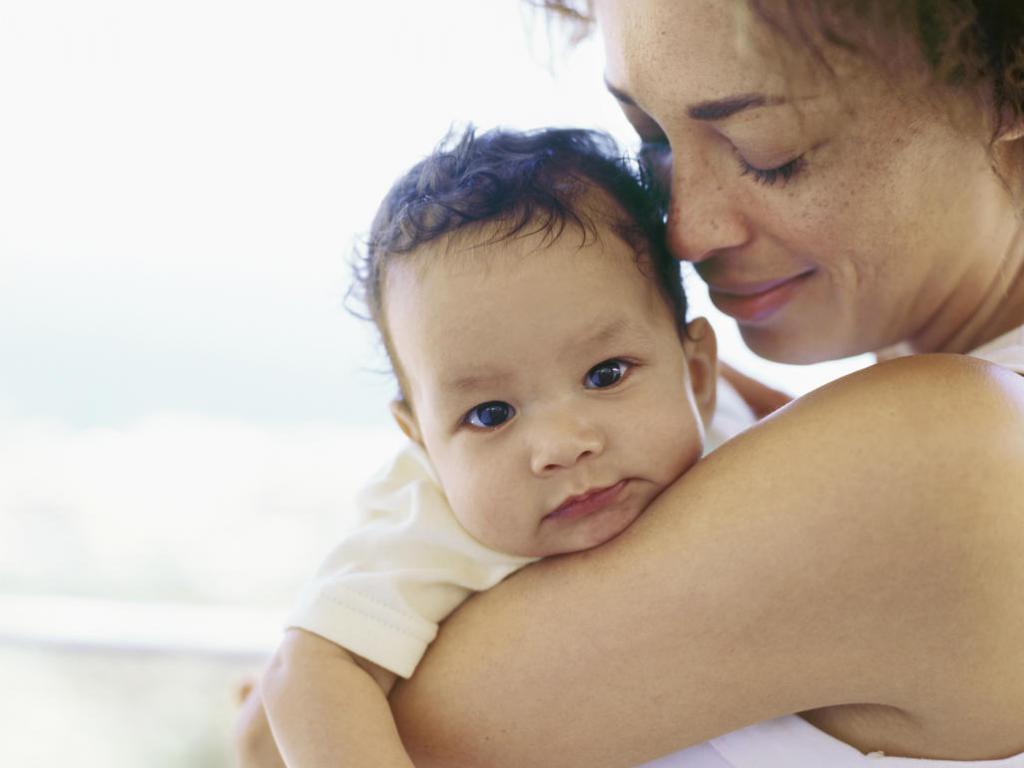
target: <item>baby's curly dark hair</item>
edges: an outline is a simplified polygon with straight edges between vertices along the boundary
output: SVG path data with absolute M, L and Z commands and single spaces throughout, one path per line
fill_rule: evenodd
M 654 280 L 683 332 L 687 308 L 678 261 L 671 256 L 665 244 L 665 216 L 639 163 L 625 157 L 613 139 L 605 133 L 581 129 L 551 128 L 525 132 L 498 129 L 479 134 L 471 127 L 460 133 L 450 133 L 432 153 L 395 182 L 378 208 L 366 246 L 357 252 L 351 297 L 357 300 L 380 331 L 393 368 L 400 372 L 388 335 L 383 303 L 388 265 L 422 247 L 473 227 L 496 226 L 487 230 L 488 245 L 531 234 L 542 234 L 549 243 L 564 235 L 568 226 L 581 236 L 581 246 L 599 237 L 598 223 L 607 225 L 635 251 L 638 268 Z

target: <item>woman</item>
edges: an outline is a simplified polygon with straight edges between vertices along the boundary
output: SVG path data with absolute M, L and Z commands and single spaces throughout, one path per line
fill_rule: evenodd
M 1024 11 L 999 2 L 740 2 L 717 0 L 596 0 L 592 10 L 607 50 L 606 79 L 666 181 L 672 251 L 695 264 L 718 307 L 736 319 L 750 348 L 777 361 L 810 362 L 900 346 L 916 355 L 882 363 L 810 394 L 721 448 L 665 492 L 630 530 L 597 551 L 539 563 L 465 605 L 446 625 L 410 684 L 398 689 L 391 701 L 417 766 L 630 766 L 684 749 L 661 764 L 706 767 L 861 765 L 871 752 L 920 758 L 922 768 L 944 759 L 1020 767 L 1024 757 L 1024 379 L 985 358 L 1024 371 L 1024 241 L 1020 216 L 1024 175 Z
M 724 447 L 672 488 L 623 539 L 590 554 L 539 565 L 473 602 L 451 620 L 412 684 L 395 696 L 411 746 L 444 765 L 628 765 L 792 712 L 859 751 L 963 761 L 1002 758 L 1024 752 L 1024 379 L 963 355 L 910 357 L 877 366 L 813 394 Z M 905 344 L 913 351 L 967 353 L 1024 325 L 1024 243 L 1020 218 L 1024 119 L 1024 7 L 1007 2 L 744 3 L 715 0 L 597 0 L 593 10 L 607 51 L 606 81 L 667 178 L 672 250 L 696 265 L 718 307 L 738 320 L 746 342 L 761 355 L 790 363 L 822 360 Z M 804 731 L 788 731 L 762 745 L 760 765 L 772 764 L 766 752 L 799 749 Z

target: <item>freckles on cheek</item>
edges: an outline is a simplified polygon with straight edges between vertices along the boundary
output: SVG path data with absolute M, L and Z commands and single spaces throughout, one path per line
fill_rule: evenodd
M 846 250 L 864 234 L 864 226 L 859 220 L 864 210 L 860 195 L 854 184 L 849 181 L 841 181 L 795 204 L 800 207 L 785 217 L 780 215 L 776 220 L 775 226 L 787 249 L 794 257 L 806 259 L 813 266 L 826 267 L 836 259 L 838 250 Z

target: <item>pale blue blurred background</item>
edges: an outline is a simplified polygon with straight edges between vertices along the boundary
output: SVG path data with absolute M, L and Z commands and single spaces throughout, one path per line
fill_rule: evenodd
M 631 145 L 634 137 L 601 84 L 601 54 L 592 41 L 553 58 L 543 25 L 534 24 L 516 0 L 443 0 L 382 3 L 92 0 L 0 1 L 0 555 L 1 766 L 229 766 L 227 739 L 234 712 L 233 687 L 273 643 L 282 609 L 345 525 L 345 508 L 353 489 L 399 444 L 385 407 L 393 391 L 371 329 L 342 310 L 350 253 L 391 180 L 432 148 L 452 123 L 522 127 L 556 124 L 604 127 Z M 730 322 L 716 319 L 725 359 L 795 394 L 866 362 L 859 360 L 807 370 L 768 365 L 744 351 Z M 707 308 L 691 281 L 697 307 Z

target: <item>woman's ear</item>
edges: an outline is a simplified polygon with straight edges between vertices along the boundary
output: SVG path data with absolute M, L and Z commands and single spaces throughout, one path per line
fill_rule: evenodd
M 706 319 L 701 317 L 693 320 L 687 324 L 683 337 L 683 344 L 688 368 L 690 384 L 695 401 L 705 426 L 709 424 L 713 415 L 716 403 L 717 375 L 717 343 L 714 331 Z
M 995 139 L 996 144 L 1015 141 L 1024 138 L 1024 117 L 1016 116 L 1007 116 L 1000 127 Z
M 418 424 L 407 401 L 403 399 L 396 399 L 391 402 L 390 407 L 392 415 L 399 427 L 409 440 L 422 446 L 423 444 Z
M 1013 115 L 1006 118 L 1000 127 L 991 148 L 993 165 L 1016 198 L 1018 202 L 1024 197 L 1024 149 L 1024 118 Z

